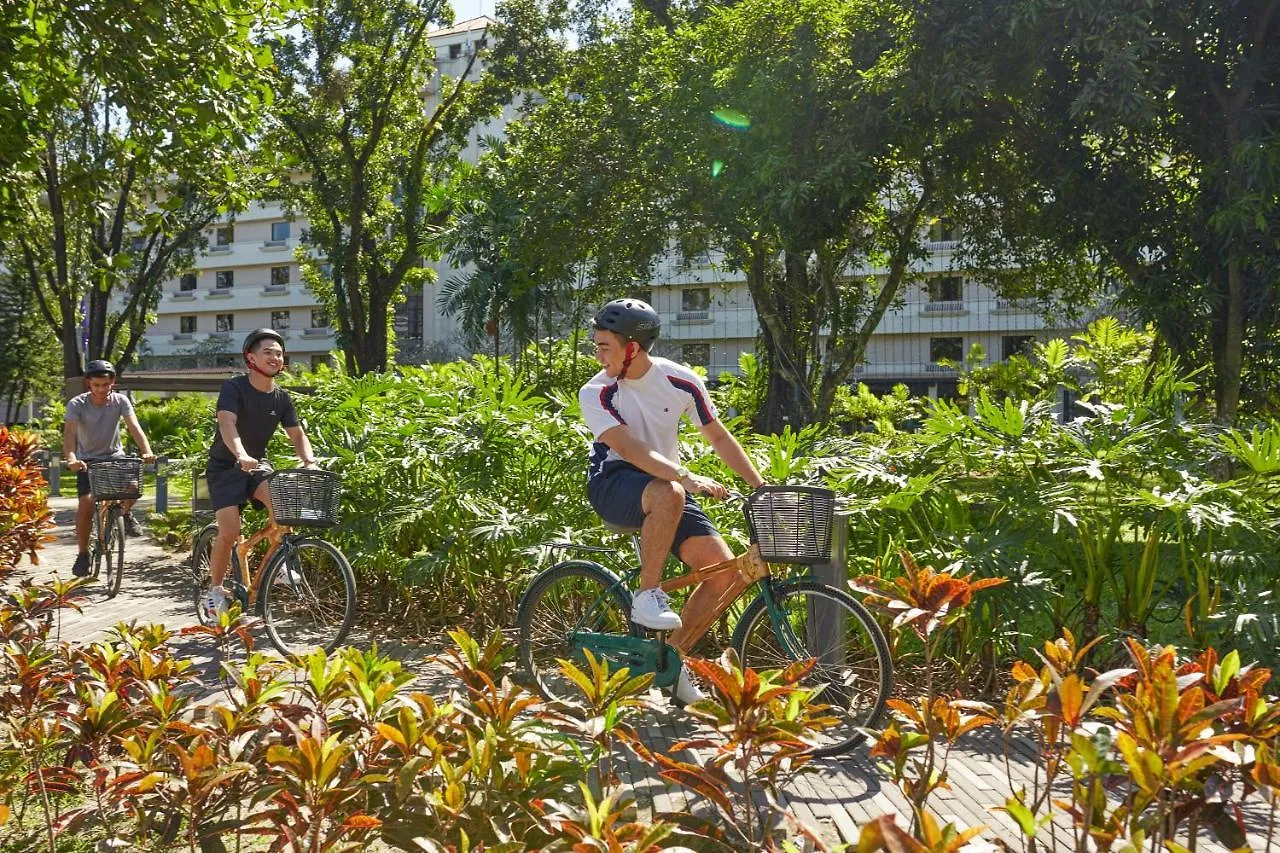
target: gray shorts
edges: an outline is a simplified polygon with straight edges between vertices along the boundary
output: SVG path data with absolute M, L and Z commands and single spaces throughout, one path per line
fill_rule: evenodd
M 638 528 L 644 523 L 645 515 L 642 506 L 642 495 L 648 484 L 656 478 L 627 463 L 615 461 L 605 464 L 602 472 L 588 481 L 587 493 L 591 505 L 604 521 L 617 526 Z M 718 535 L 718 530 L 691 495 L 686 494 L 685 508 L 676 531 L 671 552 L 678 557 L 680 547 L 685 540 L 693 537 Z

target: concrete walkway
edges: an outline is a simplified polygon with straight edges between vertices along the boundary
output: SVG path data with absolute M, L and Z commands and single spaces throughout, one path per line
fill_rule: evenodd
M 98 586 L 90 586 L 82 603 L 83 613 L 67 613 L 61 624 L 62 636 L 73 642 L 93 641 L 118 622 L 159 623 L 175 631 L 196 622 L 185 554 L 168 552 L 145 536 L 127 541 L 125 574 L 119 596 L 107 601 Z M 999 732 L 989 729 L 973 733 L 952 753 L 949 768 L 952 790 L 941 792 L 933 801 L 935 814 L 963 827 L 985 825 L 990 829 L 969 850 L 995 849 L 993 842 L 1005 842 L 1016 850 L 1022 849 L 1016 827 L 1005 814 L 989 810 L 1010 796 L 1009 773 L 1017 786 L 1030 788 L 1036 765 L 1034 751 L 1026 741 L 1015 740 L 1008 748 Z M 844 759 L 816 761 L 815 771 L 797 779 L 784 793 L 790 810 L 827 844 L 856 842 L 858 826 L 881 814 L 894 813 L 905 827 L 910 813 L 906 799 L 867 757 L 864 749 Z M 57 521 L 56 540 L 41 551 L 41 565 L 20 567 L 19 576 L 38 582 L 56 575 L 67 578 L 74 559 L 74 499 L 56 497 L 49 500 Z M 660 780 L 648 766 L 632 756 L 624 772 L 643 813 L 698 809 L 698 798 Z M 449 690 L 449 676 L 437 666 L 427 666 L 423 656 L 432 650 L 392 643 L 379 636 L 378 647 L 401 660 L 421 679 L 420 686 L 440 695 Z M 191 660 L 209 694 L 219 691 L 217 650 L 207 641 L 177 637 L 173 643 L 178 654 Z M 674 712 L 653 716 L 641 733 L 651 748 L 662 749 L 679 740 L 700 734 L 687 717 Z M 1259 809 L 1246 815 L 1253 850 L 1263 850 L 1267 816 Z M 1070 849 L 1070 834 L 1059 831 L 1057 844 L 1049 843 L 1047 826 L 1042 832 L 1045 849 Z M 1227 849 L 1202 836 L 1199 850 L 1220 852 Z M 374 640 L 356 630 L 350 642 L 366 647 Z M 148 505 L 145 500 L 138 505 L 144 513 Z

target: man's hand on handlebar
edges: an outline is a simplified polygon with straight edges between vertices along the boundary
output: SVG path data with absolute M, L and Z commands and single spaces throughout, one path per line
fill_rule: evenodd
M 728 488 L 711 478 L 694 474 L 688 474 L 681 483 L 690 494 L 700 494 L 709 496 L 718 500 L 725 500 L 729 495 Z
M 157 455 L 153 453 L 151 454 L 146 454 L 141 457 L 142 462 L 145 464 L 154 464 L 157 460 Z
M 68 470 L 76 472 L 83 472 L 88 470 L 88 465 L 84 460 L 76 459 L 67 464 Z
M 242 471 L 248 473 L 253 473 L 261 468 L 261 463 L 256 459 L 247 455 L 244 455 L 238 458 L 237 463 Z

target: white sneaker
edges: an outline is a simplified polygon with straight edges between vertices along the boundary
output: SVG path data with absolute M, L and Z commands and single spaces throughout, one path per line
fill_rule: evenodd
M 638 592 L 634 597 L 631 618 L 634 623 L 653 630 L 666 631 L 678 629 L 682 624 L 680 616 L 671 609 L 669 595 L 658 587 Z
M 283 569 L 276 572 L 273 581 L 273 585 L 278 586 L 285 586 L 296 588 L 301 585 L 301 574 L 291 565 L 285 565 Z
M 217 622 L 220 615 L 227 612 L 229 608 L 229 598 L 221 588 L 210 588 L 201 601 L 205 620 L 211 622 Z
M 691 679 L 687 669 L 682 666 L 678 680 L 673 690 L 673 697 L 680 704 L 687 705 L 706 698 L 704 694 Z

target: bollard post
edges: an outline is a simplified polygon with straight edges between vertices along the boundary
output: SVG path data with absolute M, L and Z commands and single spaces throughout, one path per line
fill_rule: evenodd
M 157 456 L 155 487 L 156 492 L 154 512 L 161 514 L 167 513 L 168 496 L 167 480 L 168 482 L 167 469 L 168 460 L 166 455 Z
M 808 616 L 809 622 L 809 653 L 823 663 L 840 664 L 841 649 L 847 627 L 842 622 L 841 615 L 844 611 L 833 602 L 821 601 L 810 599 Z M 834 516 L 832 534 L 832 550 L 830 562 L 814 565 L 813 572 L 815 579 L 847 592 L 847 539 L 849 518 L 847 514 L 837 512 Z
M 47 479 L 50 489 L 50 494 L 56 496 L 60 496 L 60 487 L 62 459 L 61 454 L 55 452 L 50 454 Z

